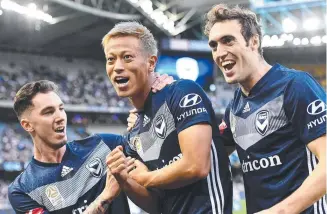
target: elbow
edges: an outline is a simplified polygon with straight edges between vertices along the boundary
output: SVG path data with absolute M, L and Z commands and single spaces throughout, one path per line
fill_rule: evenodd
M 211 165 L 210 160 L 208 163 L 202 164 L 194 164 L 196 165 L 192 167 L 192 170 L 191 174 L 194 175 L 192 176 L 198 180 L 203 179 L 207 177 L 210 171 Z

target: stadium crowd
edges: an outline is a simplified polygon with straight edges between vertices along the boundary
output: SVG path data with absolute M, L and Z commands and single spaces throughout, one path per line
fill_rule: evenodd
M 32 58 L 23 59 L 24 57 L 18 54 L 14 56 L 15 60 L 11 59 L 11 61 L 5 65 L 1 62 L 0 67 L 0 100 L 12 101 L 18 89 L 27 82 L 44 79 L 47 79 L 52 81 L 59 85 L 62 100 L 65 104 L 82 105 L 86 105 L 92 107 L 115 107 L 130 109 L 131 105 L 127 99 L 122 99 L 118 97 L 114 89 L 108 79 L 104 70 L 104 65 L 100 62 L 92 62 L 97 66 L 82 66 L 87 62 L 73 61 L 68 64 L 65 59 L 40 57 L 36 59 Z M 216 89 L 208 93 L 213 105 L 214 109 L 219 113 L 224 111 L 233 92 L 233 88 L 227 84 L 222 80 L 215 80 L 218 81 Z M 59 62 L 62 66 L 58 66 Z

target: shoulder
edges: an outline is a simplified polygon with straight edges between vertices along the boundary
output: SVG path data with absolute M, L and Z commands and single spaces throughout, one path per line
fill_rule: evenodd
M 95 143 L 99 143 L 97 142 L 101 141 L 101 137 L 99 135 L 95 134 L 94 135 L 90 135 L 90 136 L 85 138 L 76 140 L 69 142 L 69 144 L 76 144 L 85 145 Z
M 294 70 L 290 70 L 289 73 L 288 79 L 285 90 L 286 92 L 288 91 L 292 91 L 292 93 L 296 91 L 301 92 L 306 91 L 307 87 L 308 88 L 319 86 L 319 84 L 312 76 L 312 75 L 307 72 L 303 71 Z
M 87 148 L 91 149 L 97 146 L 102 142 L 106 145 L 111 149 L 113 149 L 119 145 L 125 146 L 126 137 L 125 136 L 107 133 L 96 133 L 98 134 L 94 134 L 86 138 L 80 140 L 72 141 L 69 146 L 76 147 L 87 149 Z
M 14 181 L 8 186 L 8 195 L 13 196 L 14 193 L 27 193 L 30 191 L 29 186 L 30 181 L 34 182 L 34 177 L 31 172 L 31 162 L 22 173 L 16 177 Z
M 307 78 L 312 78 L 312 77 L 308 72 L 304 71 L 302 71 L 290 68 L 284 66 L 280 66 L 279 69 L 279 71 L 282 76 L 282 77 L 280 80 L 285 82 L 287 84 L 297 83 L 301 82 L 306 81 Z
M 183 90 L 196 89 L 200 89 L 202 90 L 201 86 L 200 86 L 195 82 L 191 80 L 182 79 L 177 81 L 176 81 L 168 86 L 168 89 L 171 90 Z
M 94 134 L 97 136 L 101 138 L 101 140 L 103 140 L 105 142 L 119 142 L 123 140 L 124 138 L 124 136 L 115 134 L 107 133 L 97 133 L 99 134 Z
M 167 98 L 176 99 L 176 98 L 179 99 L 183 97 L 194 95 L 196 94 L 201 96 L 202 97 L 206 97 L 206 93 L 205 92 L 200 85 L 191 80 L 187 80 L 181 79 L 183 80 L 179 80 L 170 85 L 167 92 Z

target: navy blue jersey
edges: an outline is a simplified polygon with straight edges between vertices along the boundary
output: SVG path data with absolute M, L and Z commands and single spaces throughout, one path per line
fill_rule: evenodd
M 162 213 L 167 214 L 188 213 L 196 214 L 205 213 L 232 214 L 232 186 L 229 161 L 222 142 L 220 140 L 220 135 L 217 129 L 217 124 L 211 103 L 200 86 L 192 81 L 184 80 L 180 80 L 166 87 L 156 94 L 150 93 L 145 103 L 144 110 L 140 115 L 136 130 L 136 135 L 130 139 L 128 152 L 130 156 L 136 156 L 142 159 L 150 170 L 154 170 L 162 168 L 182 158 L 182 155 L 178 139 L 178 133 L 193 125 L 202 123 L 211 124 L 213 132 L 213 137 L 211 147 L 211 170 L 207 178 L 198 181 L 184 187 L 171 190 L 165 190 L 161 201 Z
M 124 139 L 122 136 L 107 134 L 98 134 L 84 139 L 70 142 L 66 146 L 66 150 L 61 163 L 43 163 L 38 161 L 33 158 L 23 173 L 19 175 L 9 187 L 9 199 L 16 213 L 43 214 L 43 213 L 80 214 L 95 200 L 104 189 L 106 181 L 106 168 L 105 161 L 109 152 L 119 145 L 124 145 Z M 129 209 L 127 199 L 124 194 L 120 194 L 110 205 L 107 213 L 115 213 L 129 214 Z
M 284 199 L 295 191 L 303 182 L 313 170 L 318 161 L 306 146 L 312 141 L 326 134 L 326 94 L 322 87 L 307 73 L 289 69 L 276 63 L 268 72 L 251 90 L 249 96 L 245 96 L 239 87 L 236 91 L 234 97 L 226 111 L 225 120 L 227 127 L 221 124 L 220 129 L 228 140 L 227 145 L 235 145 L 241 162 L 245 188 L 247 211 L 251 214 L 271 207 Z M 310 214 L 327 213 L 326 196 L 302 213 Z

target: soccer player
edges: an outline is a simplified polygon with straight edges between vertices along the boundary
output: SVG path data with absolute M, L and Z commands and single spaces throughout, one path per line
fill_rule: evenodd
M 67 143 L 66 129 L 67 125 L 67 118 L 63 104 L 58 94 L 58 88 L 53 82 L 42 80 L 40 81 L 32 82 L 25 85 L 17 92 L 14 103 L 14 109 L 23 128 L 31 135 L 34 145 L 34 156 L 24 172 L 16 178 L 14 182 L 9 186 L 9 199 L 16 213 L 42 214 L 49 213 L 66 213 L 73 214 L 90 213 L 94 214 L 99 213 L 130 213 L 127 200 L 124 194 L 119 194 L 121 189 L 116 180 L 106 169 L 105 161 L 108 154 L 119 145 L 126 145 L 124 136 L 109 134 L 96 134 L 87 138 Z M 147 202 L 146 197 L 150 196 L 147 192 L 145 188 L 135 182 L 130 186 L 142 194 L 137 200 Z M 134 159 L 127 159 L 125 163 L 128 168 Z M 147 205 L 141 207 L 147 210 Z
M 242 165 L 246 198 L 247 212 L 264 214 L 273 213 L 301 213 L 314 214 L 327 212 L 326 195 L 326 93 L 320 85 L 308 73 L 287 68 L 279 64 L 269 65 L 263 57 L 261 44 L 262 38 L 262 32 L 255 14 L 248 10 L 235 7 L 230 9 L 224 5 L 216 5 L 206 15 L 205 35 L 208 35 L 213 58 L 222 72 L 227 83 L 239 83 L 239 87 L 236 91 L 226 111 L 224 122 L 220 126 L 227 140 L 227 145 L 232 150 L 236 148 Z
M 137 128 L 133 130 L 137 134 L 130 139 L 128 152 L 131 156 L 140 158 L 150 170 L 135 174 L 134 180 L 148 188 L 154 188 L 162 190 L 160 197 L 160 213 L 209 213 L 232 214 L 232 184 L 228 156 L 223 146 L 211 104 L 201 87 L 192 81 L 184 80 L 176 81 L 155 94 L 151 93 L 150 87 L 149 76 L 154 70 L 157 60 L 157 51 L 156 42 L 151 33 L 147 28 L 136 22 L 124 22 L 118 24 L 105 35 L 102 43 L 107 61 L 106 66 L 107 74 L 119 97 L 128 97 L 133 105 L 139 112 L 140 118 Z M 109 156 L 107 160 L 108 167 L 121 185 L 126 186 L 118 173 L 124 166 L 124 155 L 120 148 L 116 148 Z

